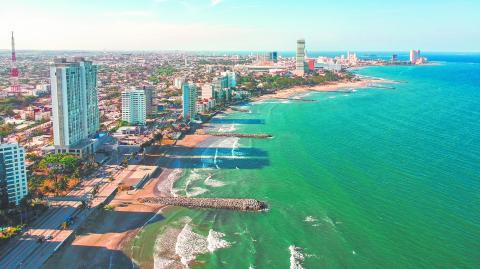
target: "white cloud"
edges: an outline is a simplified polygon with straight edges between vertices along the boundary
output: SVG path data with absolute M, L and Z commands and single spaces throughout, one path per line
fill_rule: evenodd
M 218 5 L 222 3 L 222 0 L 211 0 L 211 5 L 214 6 Z

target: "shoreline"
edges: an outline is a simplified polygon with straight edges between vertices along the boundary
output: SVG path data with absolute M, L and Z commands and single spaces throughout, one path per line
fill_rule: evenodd
M 193 150 L 199 147 L 207 147 L 222 138 L 196 133 L 187 135 L 182 139 L 165 149 L 158 147 L 153 150 L 151 154 L 147 154 L 142 162 L 160 166 L 162 170 L 159 175 L 151 179 L 140 189 L 133 191 L 119 191 L 108 205 L 114 206 L 113 210 L 99 209 L 97 213 L 86 221 L 83 226 L 79 229 L 75 238 L 56 253 L 44 264 L 41 268 L 55 268 L 59 265 L 71 266 L 72 261 L 77 261 L 80 266 L 82 261 L 89 260 L 89 264 L 93 264 L 100 267 L 105 266 L 110 267 L 113 253 L 123 253 L 117 259 L 121 261 L 129 261 L 129 268 L 134 261 L 130 251 L 124 248 L 143 231 L 146 225 L 157 219 L 161 219 L 163 210 L 168 210 L 174 206 L 136 204 L 137 197 L 173 196 L 173 186 L 180 178 L 185 170 L 180 163 L 180 159 L 167 157 L 177 155 L 178 150 L 187 148 Z M 379 78 L 370 78 L 358 81 L 350 82 L 345 81 L 314 86 L 312 87 L 300 86 L 278 91 L 273 94 L 268 94 L 253 98 L 247 102 L 253 102 L 278 98 L 288 98 L 306 92 L 334 92 L 346 88 L 367 88 L 369 83 L 395 83 L 395 81 L 390 81 Z M 210 127 L 210 123 L 205 122 L 197 130 L 204 130 Z M 227 108 L 222 113 L 229 114 L 237 111 Z M 148 266 L 153 265 L 153 257 L 151 262 L 145 262 Z
M 49 258 L 41 268 L 45 269 L 62 267 L 81 268 L 86 261 L 94 267 L 110 268 L 113 259 L 118 260 L 113 262 L 117 267 L 120 260 L 123 264 L 129 260 L 127 268 L 131 268 L 133 260 L 129 252 L 124 249 L 148 224 L 158 219 L 162 219 L 162 210 L 167 210 L 173 206 L 142 204 L 137 203 L 137 199 L 141 197 L 173 196 L 172 192 L 173 186 L 180 177 L 184 170 L 181 165 L 177 168 L 174 162 L 179 160 L 165 158 L 169 156 L 175 156 L 178 150 L 187 148 L 193 150 L 198 147 L 207 146 L 218 139 L 209 135 L 189 134 L 170 147 L 161 156 L 162 148 L 153 149 L 151 156 L 146 156 L 142 163 L 153 162 L 163 169 L 157 176 L 152 178 L 140 189 L 132 191 L 119 191 L 108 204 L 114 208 L 110 210 L 104 208 L 100 209 L 86 221 L 76 233 L 76 236 L 56 253 Z M 79 266 L 72 267 L 72 263 Z
M 302 93 L 311 92 L 335 92 L 341 89 L 351 88 L 350 89 L 368 88 L 368 85 L 372 83 L 397 83 L 394 81 L 386 80 L 379 78 L 371 78 L 367 79 L 362 79 L 358 81 L 343 81 L 313 86 L 298 86 L 282 90 L 278 90 L 272 94 L 267 94 L 256 97 L 251 98 L 251 102 L 261 101 L 280 98 L 290 98 L 294 96 Z

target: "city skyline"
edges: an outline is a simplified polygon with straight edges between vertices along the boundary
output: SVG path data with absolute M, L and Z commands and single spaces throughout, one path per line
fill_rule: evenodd
M 309 51 L 335 51 L 344 50 L 369 51 L 407 51 L 412 48 L 420 48 L 425 51 L 479 51 L 480 31 L 476 25 L 480 24 L 480 19 L 474 12 L 480 8 L 479 2 L 465 0 L 460 3 L 449 3 L 445 1 L 425 1 L 418 3 L 409 0 L 401 3 L 385 3 L 375 0 L 358 2 L 344 1 L 336 3 L 320 3 L 308 0 L 297 2 L 218 0 L 142 0 L 133 2 L 106 0 L 98 3 L 90 1 L 70 1 L 66 3 L 56 0 L 37 2 L 30 0 L 1 3 L 0 16 L 3 21 L 0 26 L 0 49 L 9 49 L 11 31 L 15 32 L 17 40 L 17 50 L 91 50 L 124 51 L 135 50 L 234 51 L 244 50 L 261 51 L 295 51 L 295 43 L 291 41 L 304 38 L 309 42 Z

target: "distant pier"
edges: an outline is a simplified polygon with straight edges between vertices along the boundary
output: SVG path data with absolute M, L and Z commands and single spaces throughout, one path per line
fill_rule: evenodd
M 220 198 L 198 198 L 176 197 L 151 197 L 149 198 L 141 198 L 138 200 L 140 203 L 153 204 L 169 205 L 174 206 L 178 206 L 190 208 L 201 208 L 220 209 L 224 209 L 242 211 L 259 211 L 264 210 L 268 208 L 267 203 L 253 199 L 242 199 Z

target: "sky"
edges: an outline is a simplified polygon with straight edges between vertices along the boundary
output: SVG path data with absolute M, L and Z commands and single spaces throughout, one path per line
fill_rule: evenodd
M 240 50 L 253 51 L 294 51 L 297 38 L 305 38 L 308 51 L 406 51 L 416 48 L 426 51 L 480 51 L 480 0 L 334 0 L 120 0 L 0 0 L 0 49 L 10 49 L 10 31 L 15 31 L 17 49 L 56 50 L 143 50 L 236 51 Z

